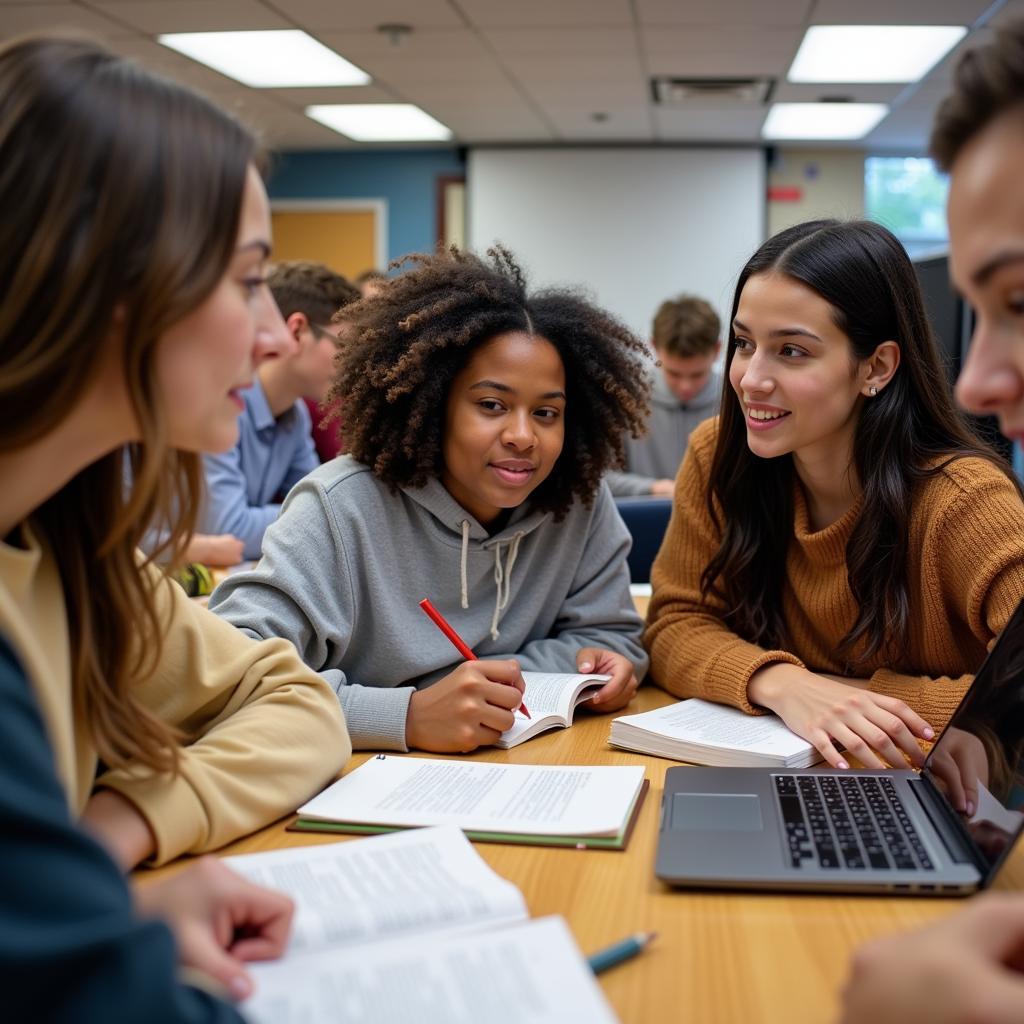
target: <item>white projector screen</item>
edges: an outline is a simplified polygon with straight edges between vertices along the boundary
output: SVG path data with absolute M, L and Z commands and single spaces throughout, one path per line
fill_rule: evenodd
M 599 304 L 610 310 L 646 339 L 657 306 L 665 299 L 687 292 L 704 297 L 718 310 L 724 324 L 731 307 L 732 290 L 740 268 L 765 237 L 765 160 L 761 149 L 622 149 L 472 149 L 468 161 L 468 245 L 480 253 L 497 240 L 507 245 L 527 272 L 531 286 L 582 285 Z

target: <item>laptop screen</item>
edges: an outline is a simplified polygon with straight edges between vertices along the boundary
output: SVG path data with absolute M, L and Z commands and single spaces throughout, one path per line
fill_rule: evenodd
M 959 707 L 928 756 L 922 772 L 945 797 L 966 828 L 990 877 L 1015 841 L 1024 821 L 1024 612 L 1022 600 L 992 648 Z M 959 808 L 968 800 L 974 806 L 966 811 Z

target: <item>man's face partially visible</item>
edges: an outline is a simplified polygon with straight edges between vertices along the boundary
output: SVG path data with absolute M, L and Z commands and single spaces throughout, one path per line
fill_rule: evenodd
M 969 141 L 953 163 L 948 207 L 952 279 L 956 287 L 975 310 L 977 321 L 964 368 L 955 387 L 959 403 L 973 413 L 999 416 L 1000 430 L 1013 440 L 1024 440 L 1024 172 L 1024 105 L 1001 115 Z
M 707 383 L 713 366 L 720 350 L 720 343 L 717 343 L 714 349 L 705 355 L 685 357 L 671 354 L 661 349 L 656 349 L 657 356 L 661 364 L 661 370 L 668 388 L 681 403 L 692 401 Z

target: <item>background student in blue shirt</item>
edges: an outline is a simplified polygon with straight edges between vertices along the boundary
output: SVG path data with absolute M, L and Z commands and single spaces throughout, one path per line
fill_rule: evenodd
M 268 277 L 268 284 L 296 345 L 294 350 L 260 365 L 254 385 L 243 393 L 245 408 L 238 420 L 239 440 L 227 453 L 205 455 L 204 465 L 208 494 L 199 532 L 212 535 L 230 534 L 242 541 L 244 559 L 259 559 L 264 531 L 277 518 L 283 497 L 292 486 L 320 464 L 311 435 L 311 418 L 302 398 L 323 400 L 333 376 L 333 364 L 343 324 L 331 322 L 336 311 L 359 298 L 359 291 L 343 277 L 321 264 L 301 260 L 278 263 Z

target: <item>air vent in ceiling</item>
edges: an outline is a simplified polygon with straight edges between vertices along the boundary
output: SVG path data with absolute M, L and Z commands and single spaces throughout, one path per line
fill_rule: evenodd
M 651 80 L 652 99 L 656 105 L 684 108 L 690 106 L 714 105 L 745 106 L 750 107 L 759 106 L 767 102 L 775 82 L 769 78 L 687 78 L 668 76 L 653 76 Z

